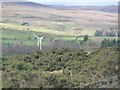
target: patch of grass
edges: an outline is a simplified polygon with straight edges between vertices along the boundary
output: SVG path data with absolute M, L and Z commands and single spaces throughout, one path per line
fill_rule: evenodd
M 11 30 L 5 29 L 3 30 L 2 31 L 2 43 L 5 44 L 20 44 L 32 46 L 32 45 L 36 45 L 37 41 L 37 39 L 35 39 L 35 36 L 34 38 L 33 33 L 38 35 L 38 33 L 29 31 L 23 31 Z M 45 38 L 43 42 L 43 45 L 46 45 L 48 42 L 50 38 Z M 39 35 L 42 35 L 44 33 L 39 33 Z
M 0 23 L 0 27 L 4 28 L 5 29 L 15 29 L 20 30 L 24 31 L 22 30 L 29 31 L 34 31 L 38 32 L 47 33 L 59 35 L 68 35 L 68 34 L 62 31 L 59 31 L 47 29 L 43 27 L 35 27 L 29 26 L 31 27 L 27 26 L 23 26 L 16 24 L 10 24 L 6 23 L 8 24 L 4 23 Z

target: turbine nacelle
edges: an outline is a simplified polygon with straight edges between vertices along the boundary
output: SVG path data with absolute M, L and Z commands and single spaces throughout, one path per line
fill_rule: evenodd
M 32 35 L 38 39 L 43 39 L 44 37 L 45 36 L 39 37 L 38 36 L 34 34 Z
M 43 36 L 38 38 L 42 40 L 44 37 L 45 36 Z

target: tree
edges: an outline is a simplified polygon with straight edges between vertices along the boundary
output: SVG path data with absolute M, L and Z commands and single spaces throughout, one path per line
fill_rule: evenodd
M 109 47 L 111 46 L 111 42 L 108 38 L 105 43 L 107 44 L 104 46 Z
M 117 42 L 115 38 L 113 41 L 114 45 L 117 45 Z
M 101 47 L 110 47 L 118 45 L 119 41 L 120 40 L 112 39 L 114 40 L 104 39 L 101 43 Z
M 93 35 L 96 36 L 102 36 L 102 31 L 96 30 L 95 34 Z
M 107 39 L 104 39 L 101 43 L 101 47 L 105 47 L 105 40 Z
M 83 37 L 84 41 L 87 41 L 89 39 L 88 35 L 86 35 Z
M 120 45 L 120 40 L 118 39 L 116 43 L 117 43 L 117 47 L 118 46 Z

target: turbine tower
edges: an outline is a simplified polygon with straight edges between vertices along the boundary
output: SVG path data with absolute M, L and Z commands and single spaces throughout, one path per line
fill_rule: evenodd
M 37 48 L 38 46 L 41 51 L 42 49 L 42 41 L 44 37 L 45 36 L 39 37 L 33 34 L 35 38 L 36 37 L 38 41 L 37 44 Z

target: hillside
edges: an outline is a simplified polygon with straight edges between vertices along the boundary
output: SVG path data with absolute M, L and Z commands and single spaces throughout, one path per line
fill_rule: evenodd
M 85 6 L 77 7 L 75 8 L 85 9 L 83 10 L 88 10 L 99 11 L 111 13 L 118 13 L 118 6 L 116 5 L 107 5 L 109 6 L 105 5 L 107 6 Z
M 47 29 L 49 32 L 47 33 L 53 33 L 62 35 L 64 34 L 73 35 L 88 34 L 92 34 L 94 33 L 96 29 L 104 29 L 108 30 L 111 28 L 117 30 L 117 13 L 113 13 L 116 12 L 117 8 L 116 6 L 104 6 L 102 7 L 98 6 L 92 7 L 88 6 L 84 7 L 59 7 L 59 8 L 55 6 L 45 5 L 28 2 L 20 3 L 20 2 L 18 3 L 3 3 L 3 23 L 8 24 L 8 26 L 8 27 L 10 26 L 9 24 L 14 25 L 21 26 L 23 25 L 27 27 L 28 28 L 29 26 L 30 30 L 33 30 L 37 28 L 42 29 L 43 29 L 43 31 Z M 42 32 L 38 30 L 36 30 L 39 32 Z M 57 31 L 57 33 L 55 32 L 52 31 Z M 26 24 L 24 25 L 25 22 Z
M 38 52 L 29 53 L 21 56 L 13 56 L 7 57 L 3 56 L 2 58 L 3 62 L 0 64 L 4 65 L 2 66 L 3 74 L 3 87 L 13 87 L 32 88 L 36 88 L 59 87 L 77 87 L 84 84 L 94 82 L 99 80 L 104 79 L 118 75 L 118 49 L 120 48 L 114 47 L 110 48 L 102 48 L 90 54 L 88 54 L 82 50 L 77 51 L 73 50 L 72 51 L 68 49 L 59 50 L 53 49 L 52 51 Z M 110 86 L 107 87 L 113 87 L 111 88 L 118 87 L 116 83 L 115 86 L 108 85 Z M 94 86 L 94 85 L 92 87 L 100 87 L 96 85 Z
M 111 13 L 118 13 L 118 6 L 117 5 L 113 5 L 99 6 L 65 6 L 55 5 L 57 6 L 53 5 L 55 6 L 50 6 L 58 9 L 69 9 L 67 10 L 72 9 L 74 10 L 75 9 L 88 10 L 99 11 Z

